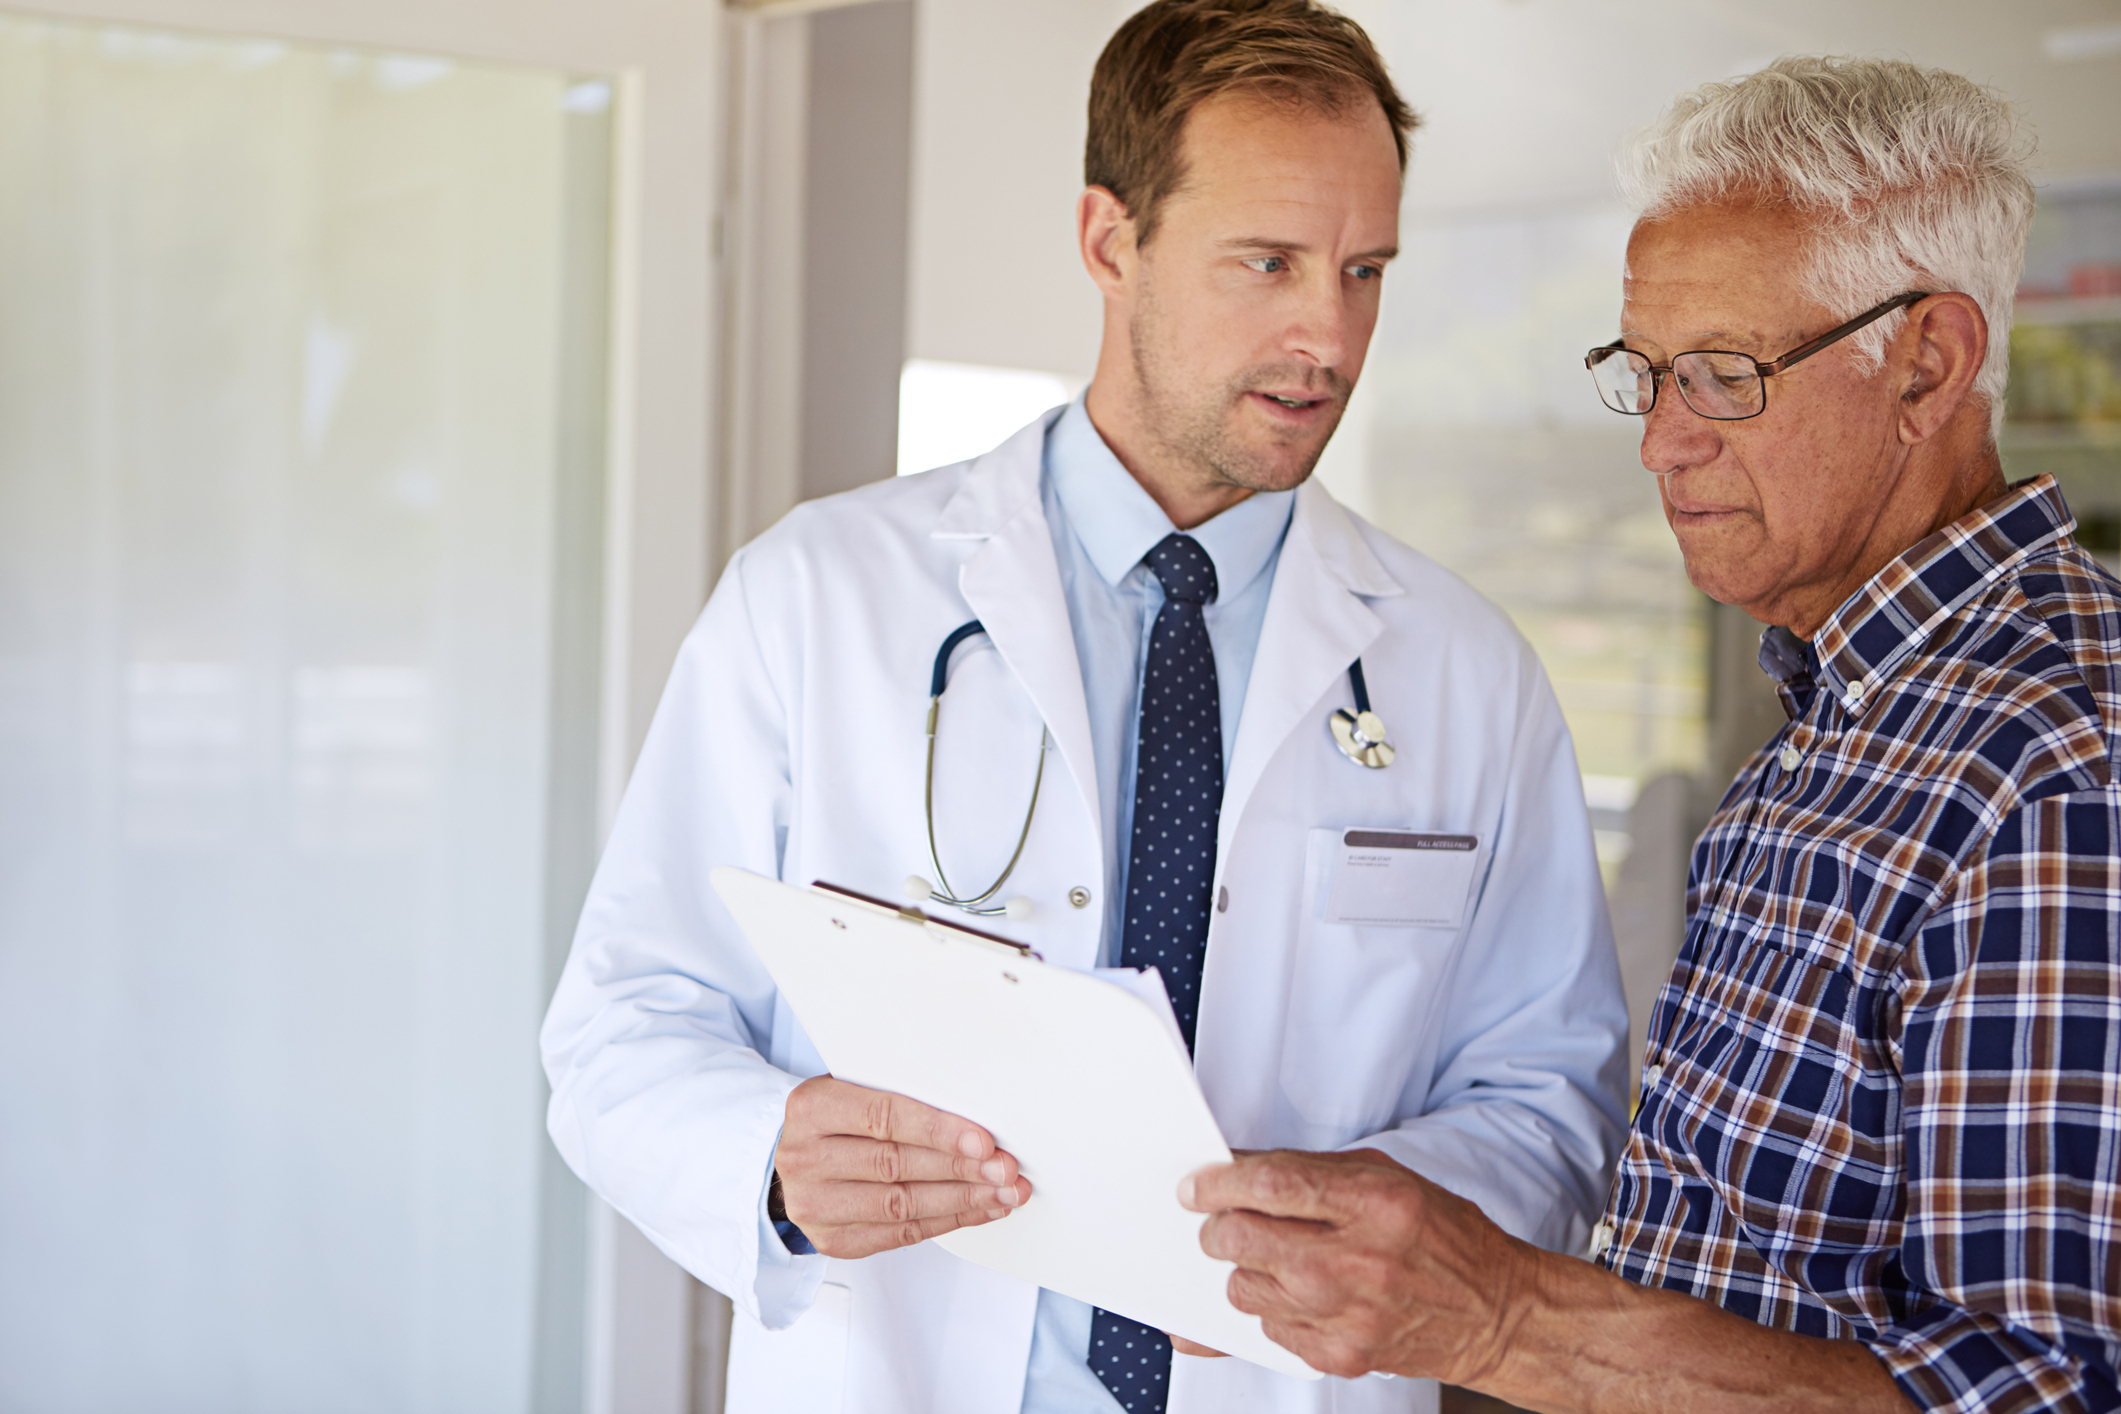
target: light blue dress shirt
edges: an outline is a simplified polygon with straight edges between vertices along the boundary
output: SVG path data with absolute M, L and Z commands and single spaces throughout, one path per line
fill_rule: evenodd
M 1085 690 L 1106 850 L 1101 963 L 1117 964 L 1134 802 L 1139 702 L 1151 627 L 1164 599 L 1161 584 L 1141 560 L 1176 527 L 1112 453 L 1077 398 L 1047 433 L 1042 482 L 1043 509 L 1051 531 Z M 1225 770 L 1228 766 L 1282 544 L 1292 515 L 1294 492 L 1258 493 L 1188 532 L 1207 552 L 1216 570 L 1219 593 L 1203 614 L 1216 661 Z M 1041 1290 L 1021 1414 L 1125 1414 L 1087 1365 L 1092 1309 L 1083 1302 Z

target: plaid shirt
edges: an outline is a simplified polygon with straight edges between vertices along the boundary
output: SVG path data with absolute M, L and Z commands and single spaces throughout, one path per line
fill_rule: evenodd
M 1652 1018 L 1642 1096 L 1594 1251 L 1627 1279 L 1691 1293 L 1769 1326 L 1868 1343 L 1918 1407 L 1936 1410 L 2121 1409 L 2121 785 L 2121 586 L 2072 541 L 2073 522 L 2051 477 L 2038 477 L 1929 537 L 1882 570 L 1820 628 L 1810 653 L 1784 629 L 1763 635 L 1762 665 L 1779 680 L 1789 723 L 1739 774 L 1692 856 L 1686 942 Z

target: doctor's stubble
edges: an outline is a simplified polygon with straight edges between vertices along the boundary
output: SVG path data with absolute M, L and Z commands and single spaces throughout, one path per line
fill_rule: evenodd
M 1195 466 L 1217 483 L 1256 492 L 1288 491 L 1309 478 L 1344 414 L 1353 384 L 1337 370 L 1293 362 L 1255 365 L 1218 386 L 1190 387 L 1184 373 L 1188 363 L 1183 349 L 1170 348 L 1148 251 L 1144 247 L 1139 293 L 1127 327 L 1142 424 L 1165 453 Z M 1332 399 L 1332 415 L 1307 448 L 1294 438 L 1277 443 L 1294 457 L 1276 458 L 1249 444 L 1233 424 L 1248 391 L 1294 387 Z

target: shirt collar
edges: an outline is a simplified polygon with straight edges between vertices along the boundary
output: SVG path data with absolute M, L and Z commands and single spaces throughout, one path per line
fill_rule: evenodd
M 1045 452 L 1046 470 L 1071 529 L 1102 578 L 1115 587 L 1176 527 L 1112 452 L 1086 413 L 1085 395 L 1077 397 L 1049 431 Z M 1279 546 L 1289 524 L 1295 492 L 1258 492 L 1187 533 L 1208 553 L 1217 573 L 1218 599 L 1227 603 L 1265 569 Z
M 2076 524 L 2053 477 L 2044 474 L 2014 485 L 2006 495 L 1929 535 L 1884 567 L 1828 618 L 1811 640 L 1821 684 L 1852 716 L 1860 714 L 1864 705 L 1951 615 L 2035 551 L 2070 532 Z M 1769 654 L 1764 633 L 1762 659 L 1765 668 Z
M 1776 684 L 1787 717 L 1793 722 L 1807 710 L 1821 672 L 1819 660 L 1813 644 L 1799 638 L 1786 626 L 1770 626 L 1760 636 L 1758 659 L 1760 667 Z

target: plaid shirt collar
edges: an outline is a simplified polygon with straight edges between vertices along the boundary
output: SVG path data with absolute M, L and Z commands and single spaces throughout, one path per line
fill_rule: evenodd
M 1888 564 L 1831 614 L 1811 641 L 1813 666 L 1807 660 L 1806 645 L 1785 627 L 1771 627 L 1762 634 L 1759 658 L 1761 668 L 1782 687 L 1785 709 L 1795 720 L 1814 686 L 1812 673 L 1851 720 L 1860 720 L 1865 708 L 1949 616 L 2032 553 L 2074 529 L 2075 523 L 2053 476 L 2044 474 L 2014 485 L 2007 494 L 1931 534 Z

